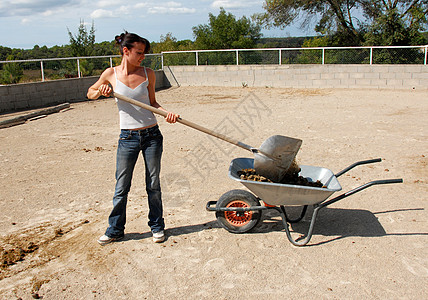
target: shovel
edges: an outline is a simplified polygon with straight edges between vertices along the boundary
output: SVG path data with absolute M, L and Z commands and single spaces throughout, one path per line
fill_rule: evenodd
M 254 168 L 257 173 L 275 182 L 280 182 L 284 176 L 294 159 L 302 143 L 302 140 L 279 135 L 272 136 L 265 140 L 258 149 L 241 142 L 237 140 L 216 132 L 184 119 L 180 117 L 176 121 L 182 124 L 235 145 L 251 152 L 254 154 Z M 167 112 L 164 111 L 138 101 L 115 92 L 113 94 L 116 98 L 134 105 L 138 106 L 165 117 L 167 116 Z

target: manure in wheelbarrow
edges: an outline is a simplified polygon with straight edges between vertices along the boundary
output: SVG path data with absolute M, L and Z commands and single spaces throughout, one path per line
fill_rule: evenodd
M 294 161 L 281 181 L 276 183 L 296 185 L 307 186 L 313 187 L 326 188 L 319 180 L 315 182 L 310 181 L 305 177 L 298 175 L 301 170 L 297 163 Z M 243 180 L 255 181 L 264 182 L 274 183 L 273 181 L 267 178 L 256 173 L 255 169 L 251 168 L 247 168 L 241 170 L 237 172 L 238 176 Z

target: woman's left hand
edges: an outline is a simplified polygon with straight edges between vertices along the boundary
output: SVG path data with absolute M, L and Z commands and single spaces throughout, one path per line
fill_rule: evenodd
M 173 112 L 168 112 L 167 116 L 165 118 L 168 123 L 175 123 L 180 116 L 177 114 L 171 113 Z

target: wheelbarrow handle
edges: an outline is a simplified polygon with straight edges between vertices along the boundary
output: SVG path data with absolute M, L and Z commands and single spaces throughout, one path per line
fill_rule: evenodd
M 338 177 L 342 175 L 350 170 L 355 167 L 359 165 L 373 163 L 380 162 L 383 160 L 380 158 L 376 158 L 378 159 L 373 159 L 361 161 L 355 163 L 351 165 L 339 172 L 335 174 L 335 177 Z
M 387 184 L 402 183 L 403 179 L 399 178 L 401 179 L 395 179 L 377 180 L 369 182 L 354 189 L 340 195 L 334 198 L 319 205 L 321 207 L 319 208 L 325 207 L 340 200 L 349 196 L 365 189 L 371 186 L 376 185 Z

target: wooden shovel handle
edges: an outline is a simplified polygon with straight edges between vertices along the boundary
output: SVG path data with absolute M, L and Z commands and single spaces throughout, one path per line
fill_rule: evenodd
M 257 152 L 257 149 L 250 146 L 235 139 L 231 138 L 219 133 L 199 125 L 192 122 L 179 117 L 177 120 L 177 122 L 190 127 L 197 130 L 225 141 L 242 148 L 251 152 Z M 151 106 L 138 101 L 115 92 L 112 94 L 117 98 L 121 100 L 148 110 L 161 116 L 166 117 L 168 113 L 166 111 L 155 108 Z

